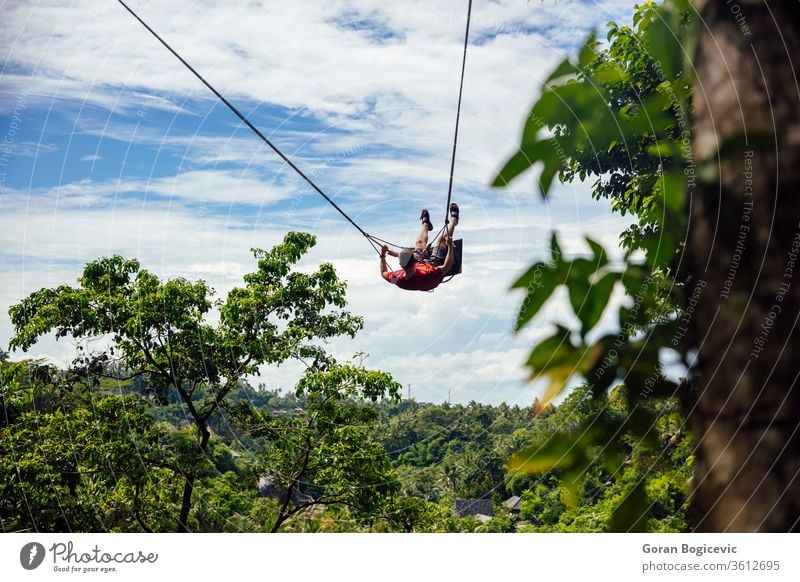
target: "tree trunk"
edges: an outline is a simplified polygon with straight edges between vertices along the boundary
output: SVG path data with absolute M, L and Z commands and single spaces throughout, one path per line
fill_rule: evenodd
M 193 474 L 188 474 L 186 478 L 182 500 L 182 503 L 176 531 L 179 533 L 188 533 L 188 516 L 190 511 L 195 477 Z
M 191 473 L 187 474 L 184 489 L 180 514 L 178 519 L 177 530 L 178 533 L 188 533 L 188 518 L 191 507 L 191 503 L 196 475 L 194 473 L 196 467 L 190 468 Z M 201 422 L 196 415 L 195 420 L 198 424 L 198 431 L 200 435 L 200 440 L 199 447 L 203 456 L 207 458 L 207 448 L 210 437 L 210 433 L 205 422 Z
M 800 526 L 800 391 L 797 384 L 800 371 L 800 204 L 797 199 L 800 189 L 800 100 L 797 93 L 800 62 L 800 16 L 796 2 L 741 0 L 729 2 L 694 0 L 701 17 L 695 65 L 697 75 L 694 92 L 695 135 L 692 149 L 699 183 L 692 194 L 687 261 L 691 276 L 688 294 L 700 298 L 691 315 L 691 339 L 697 354 L 692 374 L 692 389 L 685 403 L 697 443 L 692 510 L 693 526 L 700 531 L 797 531 Z

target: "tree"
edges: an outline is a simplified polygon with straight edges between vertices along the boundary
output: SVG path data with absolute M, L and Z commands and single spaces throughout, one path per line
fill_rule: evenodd
M 97 394 L 88 386 L 51 367 L 32 362 L 0 363 L 0 418 L 4 418 L 0 430 L 0 527 L 5 531 L 70 532 L 112 531 L 145 532 L 162 530 L 179 501 L 175 488 L 174 468 L 177 461 L 163 445 L 169 436 L 138 403 L 133 395 L 124 396 Z
M 529 290 L 517 325 L 527 324 L 559 284 L 565 284 L 583 328 L 577 346 L 571 331 L 563 327 L 533 350 L 529 363 L 537 376 L 549 376 L 555 394 L 576 371 L 586 378 L 599 405 L 615 381 L 625 382 L 630 415 L 620 423 L 600 413 L 590 419 L 595 436 L 580 431 L 582 450 L 608 436 L 627 433 L 645 438 L 656 423 L 646 399 L 679 396 L 698 442 L 692 509 L 695 529 L 717 531 L 790 531 L 800 525 L 800 499 L 796 487 L 800 466 L 800 440 L 793 415 L 799 399 L 794 370 L 798 290 L 791 280 L 800 243 L 797 205 L 783 202 L 800 182 L 795 135 L 800 118 L 792 57 L 800 42 L 797 11 L 787 2 L 747 1 L 734 7 L 697 0 L 703 30 L 686 34 L 681 48 L 680 39 L 689 6 L 685 0 L 673 0 L 657 7 L 652 1 L 638 8 L 634 18 L 639 44 L 668 77 L 639 107 L 650 129 L 631 121 L 604 87 L 602 70 L 628 82 L 642 73 L 636 68 L 615 68 L 613 63 L 591 69 L 593 40 L 584 47 L 577 66 L 561 66 L 554 78 L 573 70 L 579 79 L 547 90 L 533 110 L 541 120 L 525 131 L 521 152 L 504 167 L 500 177 L 509 179 L 537 161 L 544 160 L 543 187 L 559 172 L 569 180 L 574 165 L 553 162 L 554 145 L 536 146 L 538 131 L 545 127 L 566 139 L 561 151 L 580 165 L 588 143 L 603 145 L 641 135 L 652 143 L 636 140 L 635 157 L 665 154 L 655 172 L 661 176 L 635 192 L 650 201 L 649 207 L 623 202 L 639 216 L 642 229 L 624 243 L 647 251 L 643 263 L 628 253 L 622 271 L 608 265 L 598 244 L 589 241 L 593 258 L 565 260 L 554 238 L 549 262 L 536 264 L 515 285 Z M 694 133 L 683 127 L 677 142 L 669 120 L 662 90 L 676 94 L 693 79 L 679 57 L 681 49 L 694 58 Z M 616 277 L 631 298 L 634 306 L 620 309 L 620 331 L 588 345 L 582 341 L 606 306 Z M 581 471 L 594 459 L 583 455 L 557 455 L 570 441 L 555 438 L 539 456 L 542 466 Z M 680 353 L 690 370 L 680 388 L 663 378 L 659 351 L 666 348 Z M 631 499 L 646 499 L 641 485 L 617 511 L 632 518 L 617 524 L 639 524 Z M 570 103 L 575 100 L 578 123 L 546 108 L 547 103 Z M 632 163 L 634 186 L 649 170 Z M 610 115 L 618 129 L 610 134 L 602 119 Z M 574 127 L 588 128 L 576 142 Z M 610 161 L 598 154 L 600 171 Z M 659 488 L 654 486 L 645 493 L 656 497 Z M 669 135 L 652 140 L 665 129 Z
M 103 337 L 110 341 L 109 349 L 96 353 L 88 353 L 77 360 L 93 373 L 102 373 L 103 365 L 118 358 L 133 377 L 144 377 L 162 398 L 171 390 L 178 394 L 195 426 L 197 455 L 207 457 L 210 435 L 209 420 L 244 376 L 259 374 L 261 365 L 278 364 L 292 358 L 303 360 L 313 369 L 322 369 L 333 362 L 316 342 L 340 335 L 354 335 L 363 325 L 362 319 L 340 309 L 345 306 L 345 284 L 339 280 L 332 265 L 324 264 L 311 274 L 293 271 L 292 267 L 315 243 L 315 237 L 302 233 L 288 233 L 281 244 L 268 251 L 252 249 L 259 268 L 244 277 L 245 286 L 233 289 L 224 301 L 218 301 L 219 324 L 209 323 L 213 292 L 202 280 L 193 283 L 181 278 L 164 281 L 141 267 L 138 261 L 115 256 L 94 261 L 86 265 L 77 287 L 64 286 L 36 291 L 9 310 L 15 333 L 10 344 L 12 348 L 26 350 L 42 336 L 54 330 L 56 337 L 92 338 Z M 183 466 L 184 490 L 176 529 L 187 532 L 197 467 L 196 460 Z M 198 399 L 199 387 L 206 396 Z
M 400 486 L 385 449 L 372 435 L 379 412 L 367 403 L 387 397 L 398 401 L 400 386 L 385 373 L 366 370 L 360 366 L 342 365 L 320 370 L 310 370 L 298 383 L 296 394 L 304 399 L 305 405 L 303 412 L 291 417 L 275 416 L 242 402 L 232 411 L 247 433 L 256 437 L 266 437 L 266 443 L 258 462 L 259 469 L 271 478 L 280 495 L 277 512 L 267 530 L 277 533 L 288 520 L 315 507 L 347 507 L 356 519 L 368 521 L 389 513 Z
M 800 17 L 796 4 L 786 1 L 740 1 L 735 9 L 708 1 L 694 2 L 705 25 L 700 33 L 695 60 L 696 71 L 694 157 L 708 169 L 693 198 L 689 244 L 690 272 L 695 281 L 707 282 L 691 319 L 687 349 L 697 349 L 693 389 L 687 401 L 692 427 L 698 441 L 693 515 L 697 529 L 713 531 L 797 531 L 800 526 L 800 433 L 797 429 L 800 392 L 797 381 L 797 364 L 800 348 L 797 317 L 800 312 L 800 287 L 796 279 L 795 263 L 800 247 L 800 211 L 794 198 L 800 185 L 797 136 L 800 129 L 800 106 L 796 80 L 800 71 L 796 56 L 800 53 Z

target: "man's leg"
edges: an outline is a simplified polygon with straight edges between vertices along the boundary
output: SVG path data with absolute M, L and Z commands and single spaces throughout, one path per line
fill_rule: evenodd
M 416 249 L 422 250 L 426 248 L 428 244 L 428 230 L 427 225 L 423 224 L 420 232 L 416 241 L 415 246 Z
M 427 248 L 428 244 L 428 232 L 433 229 L 427 209 L 423 209 L 419 218 L 422 220 L 422 224 L 420 233 L 415 244 L 415 248 L 421 251 Z
M 434 248 L 442 246 L 446 246 L 446 237 L 452 240 L 456 226 L 458 225 L 459 219 L 458 214 L 452 214 L 445 230 L 440 237 L 436 240 L 434 244 Z

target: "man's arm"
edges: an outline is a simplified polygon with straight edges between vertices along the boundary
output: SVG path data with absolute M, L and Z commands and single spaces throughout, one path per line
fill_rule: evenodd
M 454 247 L 453 242 L 446 229 L 443 235 L 447 245 L 447 254 L 444 262 L 440 269 L 443 277 L 451 270 L 454 260 Z
M 380 260 L 380 268 L 381 275 L 384 279 L 387 272 L 388 274 L 389 270 L 385 257 L 388 251 L 387 245 L 383 245 L 381 249 Z

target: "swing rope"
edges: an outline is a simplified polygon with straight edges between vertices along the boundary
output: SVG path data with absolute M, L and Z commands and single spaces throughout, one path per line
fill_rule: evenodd
M 159 35 L 135 12 L 122 0 L 117 1 L 153 36 L 167 49 L 192 73 L 250 129 L 320 195 L 369 241 L 376 253 L 380 254 L 380 251 L 370 235 L 365 231 L 327 195 L 287 156 L 276 146 L 231 103 Z
M 144 28 L 168 50 L 232 112 L 270 148 L 354 227 L 365 237 L 377 254 L 381 254 L 378 243 L 400 248 L 400 246 L 368 234 L 287 156 L 275 145 L 233 105 L 134 11 L 122 0 L 117 0 Z M 452 156 L 451 162 L 447 202 L 445 212 L 445 228 L 449 221 L 449 209 L 451 200 L 454 171 L 463 88 L 472 4 L 472 0 L 469 0 L 462 64 Z
M 465 68 L 469 35 L 471 14 L 472 0 L 469 0 L 468 6 L 464 46 L 462 60 L 462 66 L 457 107 L 457 111 L 454 137 L 449 180 L 447 202 L 445 208 L 445 225 L 449 224 L 449 212 L 451 200 L 454 175 L 454 168 L 456 157 L 459 124 L 463 89 L 465 73 Z

